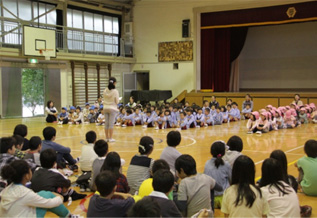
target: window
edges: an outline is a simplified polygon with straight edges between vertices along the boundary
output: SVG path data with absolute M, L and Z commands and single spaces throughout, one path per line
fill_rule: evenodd
M 68 49 L 70 50 L 101 53 L 118 54 L 119 40 L 119 18 L 90 12 L 82 11 L 74 9 L 68 9 L 67 14 L 67 27 L 69 27 L 67 35 L 68 35 Z

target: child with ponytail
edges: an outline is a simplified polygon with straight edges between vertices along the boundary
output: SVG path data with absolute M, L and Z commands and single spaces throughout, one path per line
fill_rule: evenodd
M 215 191 L 214 194 L 215 197 L 214 202 L 214 208 L 219 209 L 217 208 L 221 208 L 222 197 L 224 190 L 230 186 L 231 176 L 231 168 L 230 164 L 222 159 L 225 154 L 225 150 L 226 146 L 225 142 L 221 141 L 216 141 L 212 144 L 210 153 L 211 151 L 212 158 L 206 162 L 204 170 L 204 174 L 208 175 L 217 181 L 216 182 L 216 183 L 222 186 L 223 191 Z

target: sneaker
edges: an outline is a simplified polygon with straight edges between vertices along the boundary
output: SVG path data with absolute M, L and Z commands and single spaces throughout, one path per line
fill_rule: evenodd
M 157 126 L 156 125 L 155 130 L 159 130 L 159 127 Z
M 72 125 L 74 123 L 72 122 L 68 122 L 68 124 Z
M 262 134 L 262 132 L 261 131 L 257 131 L 256 134 Z
M 162 127 L 162 130 L 166 128 L 164 127 Z
M 253 132 L 252 131 L 248 131 L 247 134 L 253 134 Z
M 204 127 L 208 127 L 208 124 L 204 124 Z
M 80 157 L 78 157 L 75 159 L 76 161 L 77 164 L 80 160 Z
M 147 128 L 147 125 L 143 125 L 142 128 Z
M 127 125 L 123 124 L 122 127 L 127 127 Z
M 64 123 L 61 121 L 58 122 L 59 126 L 60 125 Z
M 117 122 L 115 125 L 116 126 L 120 126 L 120 123 Z
M 199 124 L 198 126 L 197 124 L 196 128 L 200 128 Z
M 100 123 L 96 123 L 96 126 L 100 126 L 102 124 Z
M 109 139 L 109 142 L 115 142 L 117 140 L 113 139 Z
M 86 188 L 86 192 L 91 192 L 91 189 L 90 188 Z
M 91 124 L 88 122 L 84 122 L 84 124 Z

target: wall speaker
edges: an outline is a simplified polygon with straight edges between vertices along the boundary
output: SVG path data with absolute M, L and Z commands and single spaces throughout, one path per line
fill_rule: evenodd
M 187 38 L 190 37 L 190 20 L 188 19 L 184 20 L 182 22 L 182 36 L 183 38 Z

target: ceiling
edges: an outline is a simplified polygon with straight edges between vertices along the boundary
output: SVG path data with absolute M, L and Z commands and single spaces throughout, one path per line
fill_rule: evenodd
M 111 8 L 114 9 L 121 10 L 122 8 L 129 9 L 132 7 L 133 0 L 77 0 L 77 2 L 79 2 L 84 3 L 101 7 Z

